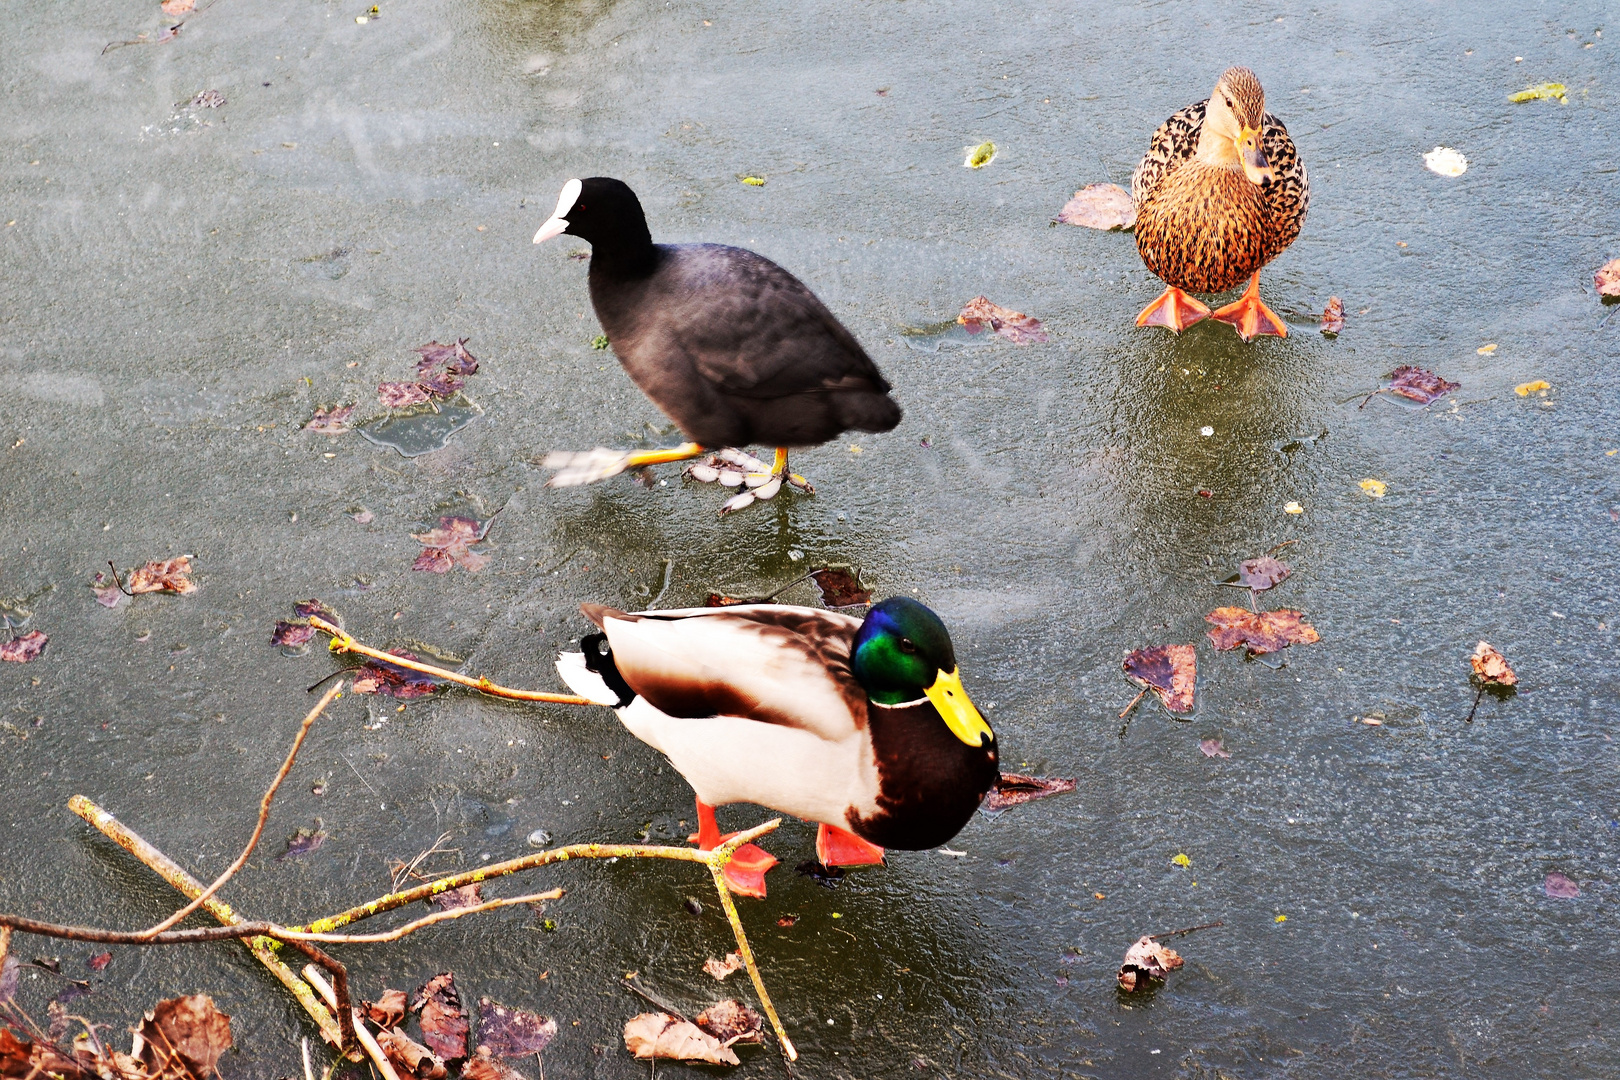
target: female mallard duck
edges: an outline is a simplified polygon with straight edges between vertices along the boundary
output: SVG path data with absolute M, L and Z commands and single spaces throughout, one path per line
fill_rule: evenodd
M 535 233 L 535 244 L 565 233 L 587 240 L 594 247 L 588 275 L 590 298 L 608 341 L 633 381 L 679 428 L 689 441 L 679 449 L 628 454 L 605 451 L 553 455 L 546 465 L 563 470 L 549 481 L 554 487 L 589 482 L 632 468 L 695 457 L 707 451 L 765 443 L 778 449 L 772 471 L 748 477 L 755 499 L 774 497 L 784 481 L 811 492 L 803 478 L 787 471 L 787 448 L 820 445 L 851 429 L 881 433 L 898 425 L 902 410 L 888 395 L 890 385 L 855 338 L 802 282 L 772 261 L 746 249 L 714 244 L 654 245 L 640 201 L 622 180 L 597 177 L 565 183 L 553 216 Z
M 1258 297 L 1259 270 L 1292 243 L 1300 231 L 1309 205 L 1308 175 L 1283 124 L 1264 108 L 1264 94 L 1258 78 L 1248 68 L 1234 67 L 1223 73 L 1209 99 L 1181 109 L 1159 127 L 1132 178 L 1132 193 L 1137 212 L 1135 231 L 1139 253 L 1149 270 L 1168 283 L 1164 293 L 1138 315 L 1137 326 L 1160 325 L 1179 331 L 1212 314 L 1209 308 L 1183 291 L 1210 293 L 1228 290 L 1248 278 L 1249 286 L 1239 300 L 1212 313 L 1216 319 L 1233 325 L 1246 342 L 1258 334 L 1287 335 L 1286 325 Z
M 995 735 L 963 689 L 950 637 L 938 616 L 917 601 L 897 596 L 874 606 L 863 620 L 839 612 L 774 604 L 630 613 L 590 603 L 580 608 L 603 632 L 582 638 L 582 653 L 563 653 L 556 664 L 562 677 L 578 694 L 614 708 L 630 732 L 665 755 L 696 791 L 699 847 L 709 850 L 722 842 L 713 808 L 736 802 L 754 803 L 818 823 L 817 856 L 826 866 L 881 864 L 885 847 L 917 851 L 946 843 L 964 826 L 999 775 Z M 732 887 L 746 895 L 764 896 L 763 874 L 777 860 L 749 844 L 727 870 Z

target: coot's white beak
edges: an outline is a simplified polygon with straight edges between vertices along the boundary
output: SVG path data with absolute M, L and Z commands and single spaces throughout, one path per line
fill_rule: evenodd
M 555 212 L 536 233 L 533 242 L 539 244 L 556 236 L 563 234 L 570 224 L 565 215 L 570 212 L 578 199 L 583 186 L 579 179 L 570 179 L 561 191 Z

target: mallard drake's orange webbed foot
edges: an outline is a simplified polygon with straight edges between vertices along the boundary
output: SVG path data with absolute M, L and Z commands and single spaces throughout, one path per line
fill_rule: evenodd
M 837 827 L 821 823 L 818 830 L 816 845 L 817 858 L 825 867 L 883 865 L 885 857 L 884 849 L 872 844 L 853 834 Z
M 1209 316 L 1211 312 L 1207 306 L 1175 286 L 1167 286 L 1165 292 L 1138 315 L 1136 322 L 1137 327 L 1152 326 L 1163 326 L 1178 333 Z
M 1238 300 L 1215 311 L 1213 317 L 1234 327 L 1245 342 L 1252 340 L 1255 336 L 1264 335 L 1286 337 L 1288 332 L 1285 323 L 1261 301 L 1258 290 L 1259 272 L 1256 272 L 1242 296 Z
M 753 843 L 738 846 L 723 872 L 728 887 L 736 894 L 753 898 L 765 898 L 767 894 L 764 876 L 779 860 Z M 713 850 L 736 833 L 721 835 L 715 816 L 714 808 L 698 800 L 696 804 L 700 831 L 688 840 L 696 843 L 701 850 Z

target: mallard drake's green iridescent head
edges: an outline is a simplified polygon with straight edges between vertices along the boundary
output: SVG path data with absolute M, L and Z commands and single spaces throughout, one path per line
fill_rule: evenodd
M 851 653 L 851 667 L 857 681 L 866 690 L 871 701 L 881 705 L 897 705 L 926 697 L 931 701 L 952 733 L 968 746 L 986 746 L 994 741 L 993 731 L 965 692 L 948 632 L 939 617 L 923 604 L 905 597 L 893 597 L 872 607 L 858 632 Z

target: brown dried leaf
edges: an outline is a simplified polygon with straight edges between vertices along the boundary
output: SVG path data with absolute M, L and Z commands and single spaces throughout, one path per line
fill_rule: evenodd
M 731 952 L 722 960 L 711 958 L 707 959 L 703 966 L 703 970 L 717 980 L 722 981 L 745 966 L 739 952 Z
M 717 593 L 709 593 L 703 606 L 713 608 L 770 603 L 774 602 L 770 598 L 764 597 L 739 598 Z
M 1192 645 L 1166 645 L 1132 651 L 1123 662 L 1124 673 L 1131 682 L 1154 691 L 1166 708 L 1172 712 L 1187 713 L 1193 710 L 1196 679 L 1196 647 Z
M 701 1012 L 695 1019 L 696 1025 L 728 1046 L 740 1043 L 754 1045 L 764 1044 L 763 1021 L 759 1013 L 737 999 L 724 999 Z
M 1220 740 L 1216 738 L 1205 738 L 1200 741 L 1200 750 L 1205 756 L 1215 758 L 1228 758 L 1232 756 L 1230 751 L 1226 750 Z
M 1288 566 L 1269 556 L 1262 556 L 1241 562 L 1239 571 L 1241 584 L 1258 593 L 1273 587 L 1287 578 L 1292 571 Z
M 134 595 L 166 591 L 184 595 L 195 591 L 199 587 L 188 577 L 191 572 L 189 556 L 179 556 L 171 559 L 151 561 L 131 573 L 127 583 L 128 591 Z
M 1518 680 L 1516 673 L 1501 654 L 1486 642 L 1481 639 L 1470 659 L 1475 675 L 1485 683 L 1506 686 L 1515 686 Z
M 1336 296 L 1331 296 L 1321 317 L 1320 332 L 1326 335 L 1336 335 L 1342 332 L 1344 325 L 1344 314 L 1342 301 Z
M 208 995 L 191 995 L 163 1001 L 146 1013 L 138 1031 L 143 1046 L 138 1056 L 149 1072 L 156 1076 L 181 1080 L 207 1080 L 212 1074 L 219 1059 L 232 1045 L 229 1016 L 218 1011 Z
M 1079 190 L 1060 211 L 1057 218 L 1059 222 L 1101 230 L 1132 229 L 1136 220 L 1136 211 L 1130 193 L 1118 185 L 1110 183 L 1093 183 Z
M 312 616 L 318 616 L 335 625 L 342 626 L 342 621 L 339 615 L 332 609 L 319 600 L 313 598 L 308 600 L 299 602 L 294 605 L 295 614 L 304 618 Z
M 524 1075 L 490 1054 L 487 1048 L 481 1046 L 463 1068 L 461 1074 L 461 1080 L 526 1080 Z
M 1005 308 L 990 301 L 985 296 L 981 295 L 969 301 L 960 313 L 958 320 L 970 334 L 980 332 L 985 326 L 1016 344 L 1043 343 L 1049 340 L 1039 321 L 1022 313 Z
M 1596 271 L 1594 278 L 1594 285 L 1597 292 L 1600 296 L 1611 297 L 1620 296 L 1620 258 L 1608 262 Z
M 404 991 L 389 988 L 385 988 L 378 1002 L 364 1001 L 361 1005 L 367 1018 L 380 1027 L 394 1027 L 403 1022 L 407 1009 L 407 996 Z
M 355 410 L 355 404 L 329 409 L 317 408 L 313 416 L 304 426 L 303 430 L 321 434 L 336 435 L 345 433 L 349 431 L 348 421 Z
M 488 564 L 488 557 L 470 550 L 470 545 L 481 542 L 487 534 L 489 523 L 481 524 L 473 519 L 456 516 L 440 517 L 439 525 L 423 534 L 412 534 L 413 538 L 424 544 L 425 548 L 412 565 L 413 570 L 444 574 L 456 564 L 474 573 Z
M 1460 388 L 1460 384 L 1448 381 L 1427 370 L 1409 365 L 1401 365 L 1391 372 L 1388 390 L 1403 397 L 1426 405 L 1444 395 Z
M 375 659 L 371 659 L 357 670 L 352 689 L 357 694 L 382 694 L 404 700 L 425 696 L 432 693 L 438 686 L 431 676 Z M 415 655 L 405 650 L 396 648 L 388 651 L 393 655 L 412 660 L 418 659 Z
M 1207 615 L 1205 620 L 1217 627 L 1207 633 L 1218 652 L 1246 645 L 1250 655 L 1260 655 L 1275 652 L 1294 644 L 1307 644 L 1319 641 L 1319 634 L 1304 619 L 1301 612 L 1285 609 L 1256 613 L 1237 607 L 1221 607 Z
M 817 585 L 824 604 L 832 608 L 870 604 L 871 592 L 862 586 L 857 575 L 845 567 L 829 567 L 813 571 L 810 575 Z
M 111 952 L 105 952 L 93 955 L 87 959 L 86 963 L 90 970 L 97 972 L 103 971 L 111 963 L 113 958 Z
M 486 997 L 479 1000 L 480 1018 L 478 1036 L 480 1050 L 503 1057 L 515 1057 L 541 1053 L 557 1034 L 557 1024 L 553 1018 L 502 1005 Z
M 430 903 L 442 910 L 452 910 L 476 906 L 484 902 L 481 891 L 481 883 L 475 883 L 445 891 L 430 897 Z
M 453 973 L 446 972 L 433 977 L 418 990 L 412 1009 L 419 1013 L 419 1021 L 424 1039 L 428 1046 L 450 1063 L 467 1057 L 467 1040 L 469 1025 L 453 982 Z
M 117 582 L 109 578 L 107 574 L 98 572 L 90 586 L 99 604 L 110 609 L 116 608 L 124 595 Z
M 397 1029 L 383 1029 L 376 1034 L 376 1042 L 403 1077 L 414 1077 L 420 1080 L 441 1080 L 448 1075 L 445 1061 L 426 1047 L 414 1041 Z
M 468 339 L 462 338 L 449 345 L 431 342 L 416 349 L 422 358 L 418 363 L 418 375 L 424 375 L 436 368 L 455 375 L 470 375 L 478 372 L 478 361 L 463 347 Z
M 315 631 L 306 620 L 277 620 L 269 643 L 275 646 L 298 647 L 306 644 L 314 637 Z
M 665 1013 L 642 1013 L 626 1022 L 624 1032 L 626 1048 L 638 1059 L 662 1059 L 709 1062 L 713 1064 L 738 1065 L 740 1061 L 735 1053 L 716 1039 L 693 1024 Z
M 195 0 L 162 0 L 160 7 L 164 14 L 171 16 L 178 16 L 191 13 L 195 7 Z
M 402 408 L 424 403 L 429 400 L 429 393 L 416 382 L 385 382 L 378 385 L 378 396 L 380 404 L 389 408 Z
M 1169 972 L 1182 966 L 1184 961 L 1176 952 L 1160 944 L 1152 936 L 1142 936 L 1127 951 L 1118 972 L 1118 982 L 1121 989 L 1127 992 L 1145 989 L 1150 981 L 1162 981 Z
M 0 661 L 26 663 L 38 658 L 48 641 L 48 636 L 41 631 L 35 630 L 0 644 Z
M 1075 790 L 1077 782 L 1073 779 L 1051 778 L 1039 778 L 1020 774 L 1000 773 L 994 788 L 986 795 L 981 805 L 981 810 L 994 812 L 1042 798 Z

